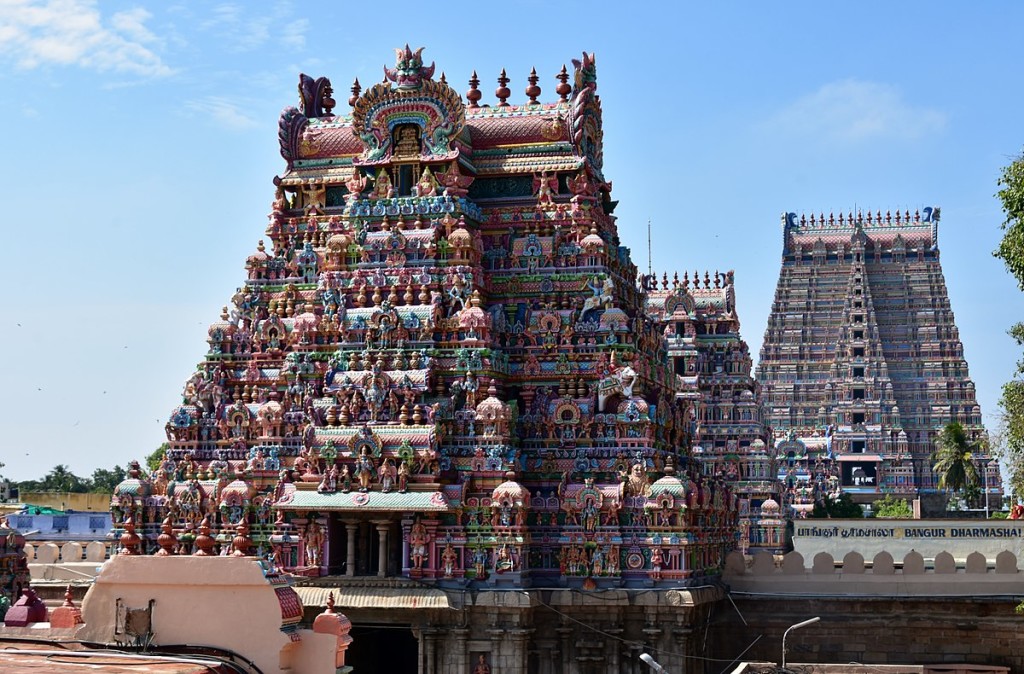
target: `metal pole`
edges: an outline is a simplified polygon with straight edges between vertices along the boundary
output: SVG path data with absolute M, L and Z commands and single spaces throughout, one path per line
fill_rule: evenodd
M 790 631 L 801 628 L 819 621 L 821 617 L 815 617 L 790 626 L 784 633 L 782 644 L 782 662 L 781 667 L 785 670 L 786 662 L 786 639 Z
M 989 464 L 989 462 L 983 462 L 983 487 L 985 502 L 985 518 L 986 520 L 990 517 L 989 508 L 989 495 L 987 483 L 987 467 Z

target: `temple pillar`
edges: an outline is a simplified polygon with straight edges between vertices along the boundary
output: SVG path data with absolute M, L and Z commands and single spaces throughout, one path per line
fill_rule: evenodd
M 345 575 L 350 577 L 355 575 L 356 563 L 356 537 L 358 530 L 358 522 L 354 521 L 344 521 L 347 538 L 347 551 Z
M 363 521 L 358 524 L 358 538 L 359 542 L 358 549 L 357 565 L 358 573 L 363 574 L 368 574 L 372 571 L 369 566 L 371 548 L 370 547 L 371 540 L 370 527 L 370 523 Z
M 620 666 L 620 640 L 610 639 L 606 641 L 606 671 L 610 674 L 617 674 L 621 671 Z M 620 636 L 624 631 L 624 629 L 612 626 L 610 626 L 604 629 L 604 633 L 616 636 Z
M 448 671 L 454 674 L 469 674 L 469 657 L 466 649 L 469 632 L 469 628 L 454 628 L 449 630 L 450 638 L 446 644 L 445 662 L 447 663 Z
M 554 674 L 555 670 L 554 665 L 554 661 L 557 641 L 550 639 L 537 639 L 535 643 L 538 656 L 538 660 L 539 668 L 537 674 Z
M 520 628 L 508 631 L 511 641 L 511 653 L 506 660 L 509 666 L 507 671 L 513 674 L 528 674 L 528 646 L 530 634 L 534 631 L 531 629 Z
M 662 629 L 653 626 L 654 622 L 648 622 L 648 625 L 642 631 L 645 636 L 646 652 L 650 653 L 657 660 L 661 660 L 660 664 L 670 669 L 670 665 L 664 662 L 664 656 L 660 655 L 659 640 L 663 633 Z M 648 620 L 657 620 L 657 615 L 649 615 Z
M 502 641 L 506 633 L 506 630 L 495 626 L 486 631 L 490 637 L 491 642 L 490 665 L 493 672 L 505 672 L 505 662 L 502 645 Z
M 688 670 L 690 650 L 690 639 L 693 629 L 689 627 L 682 627 L 671 630 L 675 640 L 674 649 L 677 654 L 674 666 L 675 670 L 685 674 Z
M 567 674 L 572 671 L 570 655 L 570 639 L 573 632 L 573 627 L 564 626 L 555 629 L 560 638 L 561 662 L 561 674 Z
M 378 566 L 377 577 L 385 577 L 387 574 L 387 568 L 388 556 L 387 543 L 388 531 L 390 527 L 390 522 L 375 522 L 378 533 Z
M 422 674 L 438 674 L 437 665 L 437 639 L 439 631 L 435 628 L 425 628 L 421 630 L 423 638 L 423 651 L 424 659 L 421 669 Z

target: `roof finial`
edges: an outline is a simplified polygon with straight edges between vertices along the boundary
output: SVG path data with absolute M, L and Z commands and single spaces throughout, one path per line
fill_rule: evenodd
M 361 92 L 361 86 L 357 77 L 355 79 L 351 88 L 351 95 L 348 101 L 349 105 L 353 107 L 355 106 L 355 104 L 359 97 Z
M 500 75 L 498 79 L 499 87 L 495 89 L 495 94 L 499 101 L 499 107 L 507 107 L 510 105 L 505 101 L 511 94 L 511 90 L 506 86 L 510 81 L 506 74 L 506 70 L 502 68 Z
M 526 88 L 525 92 L 529 99 L 528 105 L 536 105 L 538 102 L 537 98 L 541 93 L 541 89 L 538 85 L 539 78 L 534 67 L 528 77 L 529 86 Z
M 565 65 L 563 64 L 560 72 L 556 75 L 556 79 L 560 82 L 556 87 L 556 92 L 560 97 L 560 101 L 564 102 L 568 101 L 568 97 L 572 90 L 572 86 L 568 84 L 569 75 Z
M 479 108 L 478 101 L 481 99 L 482 95 L 478 88 L 480 81 L 475 70 L 474 70 L 469 81 L 470 88 L 465 95 L 469 103 L 469 108 Z

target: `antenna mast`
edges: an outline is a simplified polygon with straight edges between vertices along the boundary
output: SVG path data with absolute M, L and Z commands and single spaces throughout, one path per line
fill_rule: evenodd
M 652 268 L 651 227 L 651 221 L 649 217 L 647 225 L 648 253 L 648 276 L 652 276 Z

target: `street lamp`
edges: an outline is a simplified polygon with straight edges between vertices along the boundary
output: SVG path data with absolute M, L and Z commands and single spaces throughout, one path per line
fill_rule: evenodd
M 646 664 L 652 669 L 659 674 L 667 674 L 667 670 L 656 661 L 654 659 L 649 653 L 642 653 L 639 657 L 640 660 Z
M 786 639 L 790 631 L 804 627 L 819 621 L 821 617 L 816 617 L 800 622 L 789 627 L 784 633 L 782 641 L 782 662 L 781 667 L 785 670 L 786 664 Z

